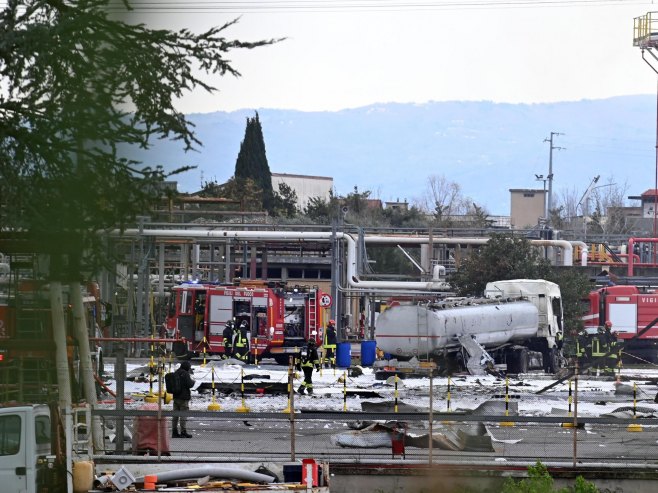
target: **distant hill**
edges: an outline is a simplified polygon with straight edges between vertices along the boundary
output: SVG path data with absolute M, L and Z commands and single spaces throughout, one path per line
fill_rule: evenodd
M 567 188 L 583 192 L 595 175 L 601 175 L 601 184 L 611 179 L 620 186 L 628 185 L 627 195 L 638 195 L 655 184 L 656 96 L 638 95 L 596 100 L 542 104 L 500 104 L 488 102 L 431 102 L 423 104 L 380 104 L 334 112 L 308 112 L 272 109 L 258 109 L 263 130 L 269 164 L 272 172 L 332 176 L 338 194 L 350 193 L 355 185 L 382 200 L 413 199 L 422 196 L 429 174 L 442 174 L 461 185 L 465 195 L 486 206 L 490 214 L 509 215 L 509 188 L 542 188 L 534 174 L 548 175 L 549 145 L 543 141 L 552 131 L 563 133 L 555 138 L 554 144 L 565 149 L 554 151 L 553 170 L 554 174 L 553 189 L 555 196 Z M 189 115 L 204 146 L 199 152 L 183 153 L 177 143 L 160 141 L 149 154 L 137 156 L 142 160 L 172 168 L 181 165 L 196 165 L 199 169 L 178 177 L 180 191 L 199 190 L 202 179 L 223 181 L 232 175 L 248 116 L 253 115 L 254 110 Z

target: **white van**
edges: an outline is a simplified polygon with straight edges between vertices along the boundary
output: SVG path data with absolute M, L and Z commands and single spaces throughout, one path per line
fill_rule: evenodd
M 51 420 L 48 405 L 39 404 L 4 407 L 0 407 L 0 489 L 6 493 L 39 493 L 44 488 L 53 491 L 53 479 L 56 472 L 53 468 L 55 458 L 51 454 Z

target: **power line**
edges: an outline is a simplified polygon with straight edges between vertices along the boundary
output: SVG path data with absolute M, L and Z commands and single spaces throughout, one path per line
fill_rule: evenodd
M 501 8 L 593 7 L 613 6 L 652 5 L 645 1 L 613 0 L 454 0 L 450 1 L 438 0 L 409 1 L 395 0 L 249 0 L 222 2 L 210 0 L 201 0 L 188 2 L 136 0 L 130 3 L 133 13 L 203 13 L 212 12 L 235 13 L 260 12 L 264 13 L 287 12 L 295 13 L 308 12 L 362 12 L 366 11 L 385 12 L 425 10 L 463 10 Z M 112 0 L 108 6 L 111 11 L 126 11 L 124 4 L 118 0 Z

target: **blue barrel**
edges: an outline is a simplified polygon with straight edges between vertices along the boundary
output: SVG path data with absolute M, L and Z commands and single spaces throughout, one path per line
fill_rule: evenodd
M 372 340 L 365 340 L 361 342 L 361 362 L 362 366 L 372 366 L 375 361 L 376 357 L 376 341 Z
M 351 365 L 351 343 L 347 342 L 337 343 L 336 358 L 336 366 L 343 368 L 349 368 Z

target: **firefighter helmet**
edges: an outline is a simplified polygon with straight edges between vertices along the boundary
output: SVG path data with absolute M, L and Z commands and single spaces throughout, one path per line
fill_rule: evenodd
M 234 326 L 234 324 L 232 320 L 228 320 L 226 323 L 226 327 L 230 329 L 232 329 Z
M 612 322 L 609 320 L 608 319 L 605 323 L 605 327 L 608 328 L 608 329 L 612 327 Z
M 335 326 L 335 320 L 333 319 L 331 319 L 328 321 L 328 325 Z
M 308 345 L 310 346 L 314 346 L 316 343 L 315 339 L 314 338 L 310 338 L 308 341 Z
M 247 328 L 248 326 L 248 324 L 246 320 L 243 320 L 240 325 L 240 328 Z

